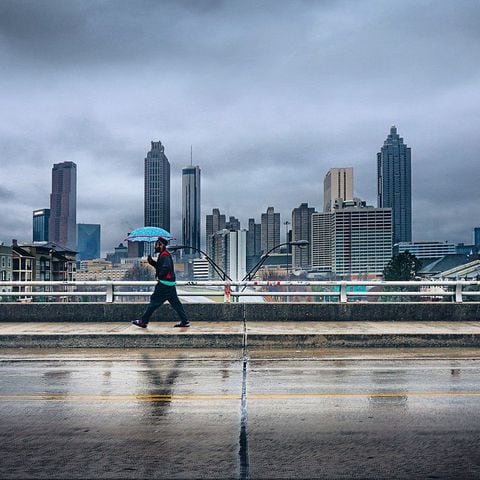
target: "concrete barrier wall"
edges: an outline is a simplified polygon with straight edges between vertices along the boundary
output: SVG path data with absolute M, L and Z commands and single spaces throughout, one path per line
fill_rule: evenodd
M 317 304 L 311 303 L 248 304 L 236 303 L 215 303 L 183 304 L 191 321 L 242 321 L 244 318 L 249 321 L 450 321 L 480 321 L 480 302 L 474 303 L 351 303 L 344 304 L 336 303 Z M 97 322 L 127 322 L 140 317 L 147 304 L 119 303 L 61 303 L 57 304 L 37 303 L 24 304 L 16 303 L 0 303 L 0 322 Z M 155 311 L 152 321 L 177 321 L 177 316 L 168 304 Z

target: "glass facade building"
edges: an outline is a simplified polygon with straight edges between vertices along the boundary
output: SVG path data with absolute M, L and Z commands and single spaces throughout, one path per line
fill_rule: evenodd
M 474 245 L 479 248 L 480 248 L 480 227 L 476 227 L 475 229 L 474 227 Z
M 49 227 L 50 213 L 50 209 L 42 209 L 33 211 L 33 242 L 44 242 L 48 241 L 49 237 Z
M 91 260 L 100 258 L 101 227 L 99 224 L 78 224 L 77 236 L 78 244 L 78 260 Z
M 403 138 L 399 137 L 396 127 L 392 126 L 389 134 L 377 156 L 378 201 L 378 208 L 391 208 L 393 221 L 393 243 L 406 242 L 411 242 L 412 238 L 412 213 L 411 190 L 411 149 L 403 142 Z
M 200 191 L 201 181 L 201 171 L 199 166 L 190 166 L 182 169 L 182 243 L 200 249 L 201 229 L 201 195 Z M 197 256 L 200 254 L 193 250 L 185 249 L 184 254 Z

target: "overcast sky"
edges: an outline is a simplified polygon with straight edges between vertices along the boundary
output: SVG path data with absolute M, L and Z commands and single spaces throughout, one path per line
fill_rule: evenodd
M 202 168 L 202 238 L 206 215 L 216 206 L 225 214 L 239 217 L 244 227 L 249 216 L 258 221 L 269 205 L 281 213 L 281 221 L 291 220 L 291 210 L 305 202 L 319 210 L 323 209 L 323 180 L 328 168 L 353 166 L 355 195 L 376 206 L 376 156 L 393 123 L 412 151 L 413 239 L 471 243 L 473 226 L 480 226 L 479 116 L 480 112 L 480 2 L 476 0 L 294 1 L 148 0 L 142 1 L 0 0 L 0 241 L 32 241 L 32 210 L 49 206 L 52 163 L 75 161 L 78 175 L 77 222 L 102 224 L 102 252 L 112 250 L 132 228 L 143 225 L 143 162 L 152 140 L 161 140 L 171 164 L 172 231 L 181 241 L 181 168 L 190 163 L 190 145 L 193 144 L 193 161 Z

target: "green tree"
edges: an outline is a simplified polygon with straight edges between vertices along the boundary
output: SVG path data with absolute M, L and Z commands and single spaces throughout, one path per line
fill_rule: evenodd
M 421 267 L 421 261 L 414 255 L 407 251 L 394 256 L 392 258 L 385 268 L 383 274 L 385 281 L 405 281 L 414 280 L 418 271 Z

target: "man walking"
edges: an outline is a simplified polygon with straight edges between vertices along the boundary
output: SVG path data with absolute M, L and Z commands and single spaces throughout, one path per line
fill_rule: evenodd
M 156 262 L 149 254 L 147 259 L 149 264 L 156 269 L 156 277 L 158 282 L 151 297 L 150 303 L 140 319 L 132 321 L 132 324 L 145 329 L 153 312 L 167 300 L 180 318 L 180 322 L 174 325 L 176 327 L 189 327 L 190 325 L 183 307 L 177 296 L 173 259 L 167 249 L 168 241 L 164 237 L 159 237 L 155 244 L 155 252 L 159 253 L 158 257 Z

